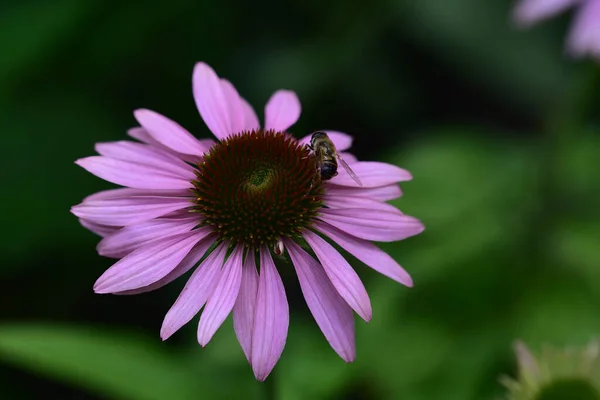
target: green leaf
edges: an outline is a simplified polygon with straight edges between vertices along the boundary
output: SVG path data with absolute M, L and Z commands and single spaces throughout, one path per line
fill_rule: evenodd
M 552 258 L 556 260 L 564 270 L 581 275 L 589 286 L 596 290 L 600 289 L 600 236 L 599 232 L 600 220 L 600 211 L 598 207 L 600 200 L 600 156 L 600 140 L 597 129 L 586 131 L 574 130 L 565 137 L 565 145 L 560 149 L 561 153 L 559 175 L 556 179 L 555 184 L 557 188 L 563 188 L 557 193 L 559 197 L 556 203 L 560 206 L 561 214 L 555 217 L 556 223 L 556 229 L 551 236 L 551 242 L 548 247 Z
M 233 327 L 231 315 L 218 330 L 208 345 L 204 348 L 199 345 L 197 339 L 197 319 L 182 328 L 183 333 L 188 337 L 189 347 L 183 354 L 184 361 L 189 369 L 193 371 L 201 379 L 202 397 L 208 399 L 218 398 L 229 399 L 262 399 L 261 395 L 265 390 L 265 383 L 256 381 L 251 367 L 247 361 L 237 339 Z
M 404 212 L 420 219 L 426 227 L 425 231 L 417 237 L 397 243 L 381 245 L 388 252 L 411 271 L 410 265 L 419 265 L 421 272 L 420 280 L 434 278 L 439 272 L 482 253 L 492 246 L 516 244 L 524 231 L 522 227 L 535 203 L 536 177 L 536 157 L 528 150 L 492 141 L 483 141 L 480 134 L 469 134 L 468 130 L 446 129 L 421 133 L 430 140 L 420 142 L 386 157 L 387 161 L 407 169 L 413 174 L 415 180 L 402 185 L 406 196 L 391 202 Z
M 562 267 L 570 272 L 579 274 L 586 278 L 586 283 L 592 286 L 596 290 L 600 289 L 600 235 L 598 231 L 600 224 L 600 216 L 594 215 L 591 212 L 587 219 L 570 217 L 560 223 L 557 230 L 553 236 L 554 244 L 551 249 L 552 253 L 560 262 Z
M 308 316 L 299 323 L 292 322 L 289 330 L 287 343 L 281 358 L 273 372 L 276 380 L 277 394 L 276 398 L 288 400 L 315 399 L 326 399 L 333 398 L 337 392 L 343 389 L 346 381 L 356 366 L 345 362 L 332 350 L 312 316 Z
M 548 268 L 544 273 L 544 278 L 539 279 L 531 289 L 527 296 L 520 302 L 520 306 L 516 312 L 514 322 L 515 337 L 522 339 L 526 343 L 534 347 L 544 344 L 551 344 L 558 347 L 585 344 L 600 331 L 600 321 L 597 316 L 598 312 L 598 303 L 594 292 L 585 289 L 579 277 L 573 276 L 568 271 L 556 272 Z
M 90 328 L 62 326 L 43 324 L 15 324 L 0 325 L 0 359 L 15 365 L 89 390 L 95 393 L 117 399 L 140 400 L 169 400 L 197 399 L 201 391 L 195 371 L 188 369 L 178 358 L 164 350 L 164 346 L 157 338 L 153 342 L 134 334 Z
M 425 379 L 441 366 L 451 347 L 449 332 L 440 324 L 423 321 L 416 318 L 407 317 L 402 323 L 379 319 L 377 327 L 359 322 L 357 328 L 358 345 L 360 352 L 360 357 L 357 364 L 363 374 L 376 381 L 378 385 L 386 390 L 399 394 L 412 383 Z
M 557 183 L 564 187 L 571 194 L 578 196 L 576 199 L 579 203 L 584 200 L 594 210 L 596 209 L 597 201 L 600 197 L 600 156 L 600 131 L 598 127 L 591 129 L 584 129 L 573 127 L 567 132 L 563 133 L 564 137 L 564 145 L 560 150 L 561 154 L 560 163 L 561 171 L 562 175 L 556 178 L 561 180 Z

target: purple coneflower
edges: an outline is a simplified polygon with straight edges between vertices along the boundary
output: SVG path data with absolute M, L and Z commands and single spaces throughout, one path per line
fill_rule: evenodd
M 136 110 L 134 114 L 141 127 L 130 129 L 129 135 L 138 140 L 96 144 L 99 155 L 78 160 L 77 164 L 100 178 L 125 187 L 93 194 L 71 209 L 85 227 L 103 237 L 98 246 L 100 255 L 120 259 L 99 278 L 93 287 L 96 293 L 135 294 L 154 290 L 172 281 L 198 265 L 165 318 L 161 330 L 161 338 L 166 339 L 194 317 L 204 307 L 198 327 L 198 341 L 204 347 L 232 310 L 236 335 L 257 379 L 264 380 L 280 358 L 287 336 L 289 313 L 285 290 L 271 253 L 281 254 L 286 250 L 296 271 L 304 297 L 317 323 L 334 350 L 347 362 L 355 360 L 354 311 L 367 322 L 372 314 L 369 297 L 357 274 L 340 253 L 324 238 L 328 238 L 373 269 L 407 286 L 413 285 L 410 276 L 387 254 L 370 242 L 400 240 L 420 233 L 425 228 L 417 219 L 403 214 L 385 201 L 401 196 L 398 182 L 412 179 L 410 173 L 393 165 L 377 162 L 359 162 L 350 153 L 342 153 L 362 182 L 360 188 L 341 167 L 338 177 L 322 182 L 314 157 L 306 145 L 311 136 L 296 141 L 287 131 L 299 118 L 301 109 L 297 96 L 292 91 L 279 90 L 269 100 L 265 109 L 265 126 L 262 130 L 254 110 L 227 80 L 220 79 L 206 63 L 197 63 L 193 75 L 193 93 L 200 115 L 218 140 L 198 140 L 177 123 L 150 110 Z M 343 152 L 351 146 L 352 138 L 344 133 L 327 131 L 338 150 Z
M 572 6 L 578 5 L 579 7 L 572 29 L 567 41 L 567 49 L 572 56 L 579 57 L 589 55 L 600 60 L 600 0 L 520 0 L 515 9 L 515 18 L 517 22 L 524 26 L 528 26 L 539 21 L 550 17 L 563 11 Z

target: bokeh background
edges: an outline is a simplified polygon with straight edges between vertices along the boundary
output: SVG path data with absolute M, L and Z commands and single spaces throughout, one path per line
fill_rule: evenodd
M 598 63 L 568 59 L 562 47 L 571 13 L 524 32 L 510 21 L 511 0 L 454 0 L 306 1 L 180 0 L 140 2 L 14 0 L 0 3 L 0 74 L 1 206 L 0 399 L 78 399 L 175 400 L 220 398 L 474 400 L 499 398 L 504 392 L 497 378 L 516 373 L 512 344 L 518 337 L 537 350 L 544 342 L 558 346 L 583 344 L 600 331 L 600 159 Z M 158 335 L 162 319 L 183 285 L 184 278 L 156 292 L 137 296 L 94 295 L 92 283 L 112 262 L 95 254 L 98 237 L 81 227 L 68 209 L 88 194 L 111 186 L 74 165 L 73 160 L 93 154 L 94 142 L 125 139 L 125 130 L 135 125 L 132 110 L 143 106 L 172 117 L 199 137 L 211 137 L 198 115 L 191 94 L 191 74 L 195 61 L 207 61 L 222 76 L 230 79 L 260 114 L 270 94 L 280 88 L 295 89 L 304 105 L 300 122 L 291 130 L 300 137 L 316 129 L 335 129 L 353 134 L 358 159 L 381 159 L 411 170 L 415 180 L 403 185 L 405 196 L 394 202 L 404 212 L 421 218 L 428 229 L 420 236 L 398 243 L 382 245 L 414 276 L 415 288 L 407 289 L 353 261 L 372 298 L 373 322 L 357 321 L 358 359 L 346 365 L 330 348 L 306 308 L 293 273 L 282 271 L 291 303 L 291 325 L 285 352 L 266 384 L 256 382 L 238 344 L 229 319 L 204 350 L 195 342 L 196 328 L 192 322 L 163 344 Z

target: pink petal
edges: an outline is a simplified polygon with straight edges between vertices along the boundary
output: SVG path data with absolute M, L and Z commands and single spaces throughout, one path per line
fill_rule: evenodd
M 116 184 L 133 188 L 142 189 L 183 189 L 192 187 L 186 176 L 175 174 L 169 171 L 165 171 L 159 167 L 139 164 L 131 162 L 99 156 L 93 156 L 77 160 L 76 163 L 91 173 L 103 179 Z
M 339 245 L 359 260 L 376 271 L 396 281 L 409 287 L 413 287 L 413 281 L 409 274 L 390 256 L 372 243 L 352 236 L 328 224 L 321 222 L 315 223 L 315 228 L 333 240 Z
M 286 240 L 286 245 L 297 274 L 304 297 L 311 312 L 324 335 L 336 353 L 347 362 L 352 362 L 356 359 L 354 320 L 352 310 L 332 285 L 322 266 L 295 243 L 291 240 Z
M 398 241 L 421 233 L 424 229 L 423 224 L 415 218 L 402 214 L 385 211 L 365 209 L 349 209 L 323 209 L 320 219 L 352 235 L 363 239 L 384 242 Z
M 265 129 L 279 131 L 283 132 L 296 123 L 299 118 L 301 111 L 301 107 L 300 102 L 297 96 L 293 91 L 285 90 L 279 90 L 272 95 L 265 108 Z
M 142 246 L 167 237 L 191 231 L 195 227 L 199 224 L 200 220 L 198 215 L 190 214 L 184 217 L 176 218 L 161 218 L 149 220 L 141 223 L 127 226 L 112 235 L 108 236 L 101 240 L 97 246 L 98 253 L 103 256 L 117 258 L 121 258 Z M 205 227 L 197 230 L 198 235 L 205 236 L 212 232 L 212 228 Z
M 350 165 L 355 163 L 359 161 L 358 160 L 356 156 L 351 153 L 347 152 L 341 152 L 340 155 L 343 160 L 348 164 Z
M 264 381 L 279 359 L 285 345 L 289 322 L 289 309 L 283 284 L 268 249 L 263 246 L 260 250 L 260 271 L 252 337 L 251 363 L 256 379 L 260 381 Z
M 113 265 L 95 282 L 94 289 L 95 293 L 110 293 L 140 288 L 154 283 L 168 274 L 182 261 L 199 239 L 199 235 L 195 232 L 189 232 L 184 234 L 177 235 L 139 248 Z
M 227 79 L 220 79 L 223 93 L 226 99 L 226 102 L 229 108 L 229 114 L 231 122 L 231 133 L 241 133 L 245 128 L 245 112 L 244 107 L 241 101 L 241 98 L 233 85 Z
M 600 0 L 588 0 L 582 4 L 578 11 L 567 43 L 568 49 L 572 56 L 579 57 L 577 56 L 591 55 L 600 59 Z
M 140 141 L 141 142 L 159 147 L 166 147 L 161 144 L 157 141 L 142 127 L 133 127 L 128 130 L 127 133 L 129 136 Z
M 161 149 L 171 153 L 183 160 L 190 163 L 195 164 L 201 159 L 201 156 L 185 154 L 177 152 L 166 146 L 165 146 L 152 137 L 144 128 L 140 127 L 136 127 L 128 130 L 127 133 L 130 136 L 144 143 L 149 144 L 153 146 Z M 212 139 L 196 139 L 201 147 L 204 149 L 204 153 L 210 150 L 210 149 L 216 142 Z
M 134 295 L 149 292 L 160 288 L 175 280 L 187 272 L 197 264 L 206 252 L 216 240 L 217 236 L 216 234 L 210 234 L 202 239 L 193 247 L 185 258 L 170 272 L 166 276 L 152 284 L 136 289 L 113 293 L 119 295 Z
M 123 198 L 104 200 L 88 200 L 78 205 L 71 208 L 72 213 L 81 218 L 87 219 L 98 224 L 114 226 L 124 226 L 142 222 L 165 215 L 172 212 L 183 209 L 192 205 L 189 199 L 185 198 L 167 197 L 148 197 Z
M 110 235 L 114 233 L 120 229 L 120 227 L 99 224 L 85 219 L 79 218 L 79 223 L 87 229 L 96 234 L 103 237 Z
M 189 279 L 181 293 L 165 317 L 161 329 L 161 337 L 164 341 L 193 318 L 200 310 L 212 293 L 218 281 L 220 272 L 228 246 L 228 242 L 223 242 L 202 262 Z
M 254 130 L 260 129 L 260 124 L 257 116 L 253 108 L 245 99 L 241 98 L 242 108 L 244 115 L 244 129 L 249 131 Z
M 383 186 L 399 182 L 411 180 L 412 176 L 409 172 L 394 165 L 378 162 L 366 162 L 357 162 L 352 164 L 352 169 L 362 182 L 364 188 L 370 188 Z M 331 179 L 331 183 L 338 185 L 356 187 L 357 185 L 351 177 L 347 173 L 344 168 L 339 167 L 337 176 Z
M 353 137 L 347 134 L 337 131 L 327 130 L 320 130 L 326 133 L 334 144 L 338 153 L 348 149 L 352 146 L 353 141 Z M 299 140 L 300 144 L 304 144 L 308 145 L 311 141 L 312 133 Z M 345 158 L 344 156 L 345 161 L 348 162 Z
M 391 212 L 400 213 L 397 208 L 390 204 L 367 197 L 355 196 L 336 196 L 328 192 L 325 196 L 326 205 L 331 208 L 339 208 L 343 209 L 350 208 L 364 208 L 374 210 L 379 210 Z
M 162 115 L 150 110 L 144 109 L 139 109 L 134 111 L 134 116 L 143 128 L 156 140 L 163 145 L 179 153 L 191 155 L 200 156 L 205 153 L 206 149 L 203 145 L 184 128 L 174 121 Z
M 95 147 L 96 151 L 101 155 L 110 158 L 156 167 L 169 172 L 176 176 L 184 177 L 188 180 L 194 179 L 195 175 L 191 167 L 174 155 L 155 147 L 138 143 L 127 141 L 117 141 L 119 142 L 97 143 Z
M 533 355 L 528 347 L 521 341 L 519 340 L 514 343 L 514 350 L 516 354 L 517 362 L 519 369 L 521 374 L 526 375 L 528 379 L 532 379 L 536 380 L 545 379 L 541 377 L 546 373 L 542 373 L 542 369 L 538 363 L 535 356 Z
M 198 62 L 195 67 L 193 74 L 193 92 L 195 101 L 200 114 L 207 126 L 218 139 L 224 139 L 233 133 L 233 121 L 227 101 L 228 100 L 222 86 L 221 81 L 212 68 L 203 62 Z
M 397 184 L 393 184 L 379 187 L 371 188 L 351 187 L 339 186 L 328 183 L 327 186 L 327 193 L 331 196 L 339 197 L 350 196 L 354 196 L 369 197 L 381 201 L 388 201 L 396 199 L 402 196 L 402 190 Z
M 517 22 L 518 23 L 523 26 L 528 26 L 534 23 L 557 14 L 565 10 L 569 7 L 581 1 L 582 0 L 520 0 L 514 10 L 514 17 Z
M 218 282 L 214 291 L 208 301 L 200 319 L 197 335 L 199 344 L 204 347 L 210 340 L 214 334 L 230 313 L 237 299 L 241 284 L 242 274 L 243 245 L 237 245 L 225 263 Z
M 182 156 L 195 157 L 193 158 L 198 159 L 198 156 L 193 156 L 177 152 L 170 148 L 162 144 L 154 138 L 142 127 L 135 127 L 128 130 L 127 133 L 130 136 L 142 142 L 159 148 L 166 151 L 171 152 L 181 157 Z M 194 137 L 195 140 L 201 145 L 204 150 L 204 154 L 206 152 L 216 143 L 215 140 L 208 138 L 200 139 Z
M 255 263 L 254 251 L 249 249 L 242 270 L 242 281 L 238 297 L 233 309 L 233 321 L 235 333 L 248 361 L 251 362 L 252 336 L 255 307 L 256 303 L 258 286 L 258 275 Z
M 188 189 L 170 190 L 162 190 L 158 189 L 154 190 L 125 188 L 120 188 L 116 189 L 113 189 L 101 191 L 88 196 L 82 201 L 85 202 L 95 200 L 99 200 L 120 199 L 136 197 L 191 197 L 190 191 Z
M 371 320 L 372 314 L 371 303 L 365 288 L 357 274 L 344 258 L 333 247 L 320 237 L 314 233 L 309 231 L 304 231 L 303 236 L 316 255 L 333 285 L 342 298 L 347 302 L 349 306 L 367 322 Z
M 140 141 L 141 142 L 155 146 L 163 149 L 167 149 L 170 151 L 174 151 L 163 145 L 155 139 L 142 127 L 135 127 L 130 129 L 126 132 L 129 136 Z M 175 152 L 177 154 L 181 154 L 176 152 Z

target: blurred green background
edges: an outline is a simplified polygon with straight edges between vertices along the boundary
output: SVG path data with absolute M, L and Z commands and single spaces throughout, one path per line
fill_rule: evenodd
M 269 1 L 264 2 L 183 0 L 139 2 L 13 0 L 0 3 L 0 114 L 2 210 L 0 333 L 0 399 L 82 399 L 171 400 L 223 398 L 473 400 L 498 398 L 504 391 L 497 378 L 515 371 L 511 343 L 519 337 L 536 350 L 543 342 L 559 346 L 584 343 L 600 331 L 600 201 L 599 65 L 564 58 L 563 41 L 571 15 L 565 15 L 527 31 L 517 31 L 509 19 L 512 2 L 503 0 Z M 173 118 L 201 138 L 211 136 L 196 112 L 191 93 L 191 73 L 195 61 L 205 61 L 234 84 L 260 114 L 270 94 L 281 87 L 296 90 L 304 106 L 300 122 L 291 129 L 299 136 L 323 127 L 353 134 L 358 159 L 381 159 L 409 169 L 416 179 L 402 186 L 406 195 L 395 202 L 402 211 L 421 218 L 428 229 L 420 236 L 398 243 L 382 245 L 414 276 L 415 288 L 407 289 L 354 262 L 372 297 L 373 319 L 369 325 L 357 320 L 357 361 L 346 365 L 330 348 L 308 312 L 292 272 L 283 271 L 291 307 L 291 329 L 284 354 L 266 384 L 255 381 L 228 320 L 205 350 L 196 343 L 196 328 L 192 322 L 163 344 L 158 335 L 162 319 L 183 285 L 185 278 L 156 292 L 135 296 L 94 295 L 92 283 L 112 262 L 95 254 L 98 237 L 82 228 L 68 209 L 88 194 L 111 186 L 74 165 L 73 160 L 93 154 L 94 142 L 126 139 L 125 130 L 135 125 L 132 110 L 144 106 Z

